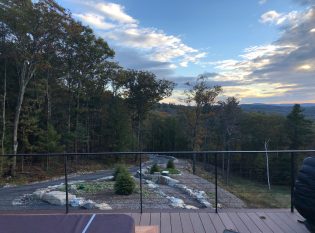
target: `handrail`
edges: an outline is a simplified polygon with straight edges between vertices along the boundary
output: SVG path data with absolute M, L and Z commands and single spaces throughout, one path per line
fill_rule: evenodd
M 140 155 L 139 167 L 140 175 L 139 173 L 140 183 L 140 209 L 141 213 L 143 212 L 142 179 L 142 155 L 177 155 L 182 154 L 191 155 L 192 162 L 193 168 L 193 174 L 195 174 L 196 166 L 196 155 L 214 154 L 215 164 L 214 162 L 215 174 L 215 212 L 218 213 L 218 154 L 222 154 L 227 153 L 231 154 L 242 153 L 248 154 L 267 153 L 280 153 L 290 155 L 290 167 L 291 179 L 290 183 L 291 189 L 291 212 L 295 211 L 294 210 L 294 198 L 295 166 L 295 153 L 315 153 L 315 149 L 309 149 L 305 150 L 257 150 L 243 151 L 239 150 L 233 151 L 162 151 L 156 152 L 149 151 L 145 152 L 141 151 L 113 152 L 106 152 L 84 153 L 47 153 L 25 154 L 7 154 L 1 155 L 6 157 L 21 156 L 64 156 L 64 178 L 65 182 L 66 202 L 66 208 L 65 212 L 68 213 L 69 212 L 68 185 L 68 161 L 70 156 L 75 155 L 114 155 Z
M 160 154 L 164 155 L 181 154 L 194 154 L 198 155 L 203 154 L 212 154 L 219 153 L 217 154 L 228 153 L 266 153 L 266 151 L 267 150 L 254 150 L 244 151 L 240 150 L 232 151 L 225 151 L 221 150 L 219 151 L 153 151 L 155 152 L 149 151 L 140 151 L 142 152 L 137 151 L 115 152 L 93 152 L 81 153 L 83 152 L 77 153 L 72 152 L 68 153 L 30 153 L 8 154 L 0 155 L 1 156 L 6 156 L 10 157 L 17 156 L 59 156 L 83 155 L 123 155 L 144 154 L 153 154 L 155 155 Z M 305 150 L 268 150 L 267 152 L 270 153 L 307 153 L 314 152 L 315 154 L 315 149 L 309 149 Z

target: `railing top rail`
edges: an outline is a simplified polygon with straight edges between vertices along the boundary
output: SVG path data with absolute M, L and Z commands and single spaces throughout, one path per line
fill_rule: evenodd
M 14 156 L 62 156 L 83 155 L 124 155 L 145 154 L 153 154 L 158 155 L 156 154 L 165 155 L 187 154 L 194 154 L 198 155 L 203 154 L 212 154 L 233 153 L 231 154 L 240 153 L 248 153 L 246 154 L 255 153 L 267 153 L 265 152 L 272 153 L 308 153 L 315 152 L 315 149 L 309 149 L 307 150 L 267 150 L 269 151 L 261 150 L 256 150 L 244 151 L 240 150 L 232 151 L 153 151 L 155 152 L 149 151 L 145 151 L 141 152 L 137 151 L 115 152 L 106 152 L 84 153 L 36 153 L 30 154 L 22 153 L 14 155 L 15 154 L 4 154 L 3 156 L 11 157 Z

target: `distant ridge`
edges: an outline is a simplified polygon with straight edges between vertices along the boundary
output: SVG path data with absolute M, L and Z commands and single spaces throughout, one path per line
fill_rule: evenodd
M 252 104 L 242 104 L 240 105 L 242 109 L 246 112 L 258 112 L 272 114 L 277 114 L 285 116 L 289 114 L 291 112 L 293 104 L 269 104 L 259 103 L 256 103 Z M 304 112 L 305 116 L 309 119 L 315 120 L 315 103 L 304 103 L 300 104 L 304 110 Z

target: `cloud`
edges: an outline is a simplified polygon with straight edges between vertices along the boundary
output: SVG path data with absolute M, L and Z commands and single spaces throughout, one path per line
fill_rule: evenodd
M 292 24 L 297 23 L 297 19 L 298 20 L 300 15 L 299 15 L 297 11 L 293 11 L 286 14 L 275 12 L 277 11 L 271 10 L 261 15 L 260 20 L 261 23 L 267 23 L 279 25 L 288 24 Z
M 175 65 L 169 62 L 165 62 L 153 61 L 144 56 L 142 53 L 131 48 L 127 49 L 129 48 L 114 47 L 114 48 L 116 55 L 115 60 L 119 61 L 120 64 L 125 68 L 141 70 L 149 70 L 154 73 L 161 78 L 168 76 L 170 76 L 174 74 L 174 70 L 176 67 Z
M 260 0 L 259 3 L 261 5 L 265 4 L 267 1 L 268 0 Z
M 245 49 L 243 54 L 239 55 L 239 59 L 234 59 L 211 62 L 220 75 L 214 76 L 213 80 L 218 81 L 222 80 L 236 82 L 243 85 L 239 86 L 232 85 L 224 88 L 226 91 L 243 99 L 243 102 L 256 102 L 260 99 L 265 102 L 280 102 L 283 100 L 294 102 L 310 102 L 315 100 L 315 55 L 315 34 L 313 30 L 315 27 L 315 5 L 302 12 L 297 13 L 298 17 L 285 25 L 279 25 L 279 29 L 283 32 L 278 40 L 271 44 L 250 47 Z M 279 18 L 285 16 L 280 14 L 269 14 L 269 18 L 272 18 L 276 23 Z
M 83 21 L 93 27 L 97 29 L 101 29 L 106 30 L 111 29 L 115 27 L 115 25 L 111 23 L 108 23 L 104 21 L 104 17 L 93 13 L 85 13 L 83 14 L 73 14 L 74 16 L 82 21 Z
M 295 0 L 293 1 L 297 2 L 302 5 L 314 5 L 315 4 L 315 0 Z
M 83 5 L 89 12 L 77 13 L 73 15 L 85 23 L 98 30 L 98 34 L 108 40 L 112 46 L 128 48 L 132 48 L 136 50 L 140 50 L 143 56 L 152 61 L 162 62 L 169 62 L 173 64 L 173 67 L 178 66 L 186 67 L 191 63 L 197 64 L 200 60 L 206 56 L 205 52 L 200 51 L 185 44 L 179 36 L 166 34 L 164 31 L 154 28 L 141 27 L 139 21 L 126 13 L 124 7 L 115 3 L 92 1 L 77 0 L 76 3 Z
M 137 23 L 137 21 L 130 16 L 124 12 L 124 7 L 121 6 L 121 5 L 114 3 L 105 3 L 107 2 L 97 3 L 93 2 L 91 3 L 96 6 L 94 7 L 99 10 L 106 16 L 120 23 L 124 23 L 128 24 L 133 23 Z

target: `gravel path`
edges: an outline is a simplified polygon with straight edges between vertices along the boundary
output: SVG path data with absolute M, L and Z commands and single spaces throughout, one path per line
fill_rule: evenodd
M 182 172 L 182 174 L 180 175 L 173 176 L 173 178 L 178 180 L 182 183 L 193 189 L 202 190 L 206 192 L 210 200 L 214 207 L 215 199 L 215 184 L 198 176 L 192 174 L 187 171 L 191 170 L 190 165 L 187 161 L 183 160 L 177 160 L 175 164 Z M 218 202 L 222 207 L 231 208 L 242 208 L 246 207 L 246 204 L 240 199 L 233 194 L 224 189 L 223 189 L 218 186 Z
M 63 210 L 65 206 L 55 206 L 33 198 L 32 193 L 37 189 L 59 184 L 64 182 L 63 178 L 58 179 L 14 187 L 0 188 L 0 211 L 7 210 L 7 211 L 14 210 L 26 210 L 31 209 L 46 210 L 53 209 L 58 210 Z M 177 169 L 181 170 L 182 175 L 172 175 L 173 178 L 178 180 L 183 184 L 192 189 L 206 192 L 208 196 L 208 200 L 214 207 L 215 199 L 215 188 L 214 184 L 200 177 L 191 174 L 191 164 L 186 160 L 175 160 L 175 164 Z M 114 209 L 139 209 L 139 192 L 125 197 L 114 195 L 113 192 L 108 191 L 106 192 L 101 192 L 92 196 L 88 197 L 97 202 L 105 201 L 107 203 Z M 170 206 L 170 201 L 151 190 L 144 183 L 143 203 L 143 207 L 151 209 L 153 208 L 164 209 L 175 208 Z M 177 188 L 165 185 L 160 185 L 160 188 L 167 196 L 171 196 L 182 199 L 186 205 L 191 205 L 199 208 L 203 208 L 201 204 L 195 199 Z M 218 187 L 218 201 L 223 207 L 232 208 L 240 208 L 245 207 L 244 202 L 229 192 Z M 108 170 L 85 174 L 69 175 L 69 182 L 81 180 L 88 181 L 111 175 L 112 171 Z M 171 157 L 165 156 L 150 156 L 150 160 L 145 162 L 144 167 L 157 163 L 164 168 Z M 130 169 L 131 173 L 135 174 L 137 170 L 137 166 Z M 12 202 L 20 203 L 17 205 L 12 205 Z

